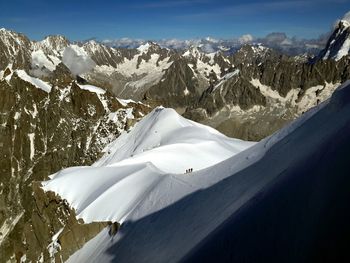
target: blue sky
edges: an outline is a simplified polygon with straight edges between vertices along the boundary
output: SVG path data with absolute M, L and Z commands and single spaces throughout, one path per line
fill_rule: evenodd
M 350 0 L 271 0 L 267 1 L 247 0 L 158 0 L 116 1 L 62 0 L 58 1 L 40 0 L 25 1 L 21 0 L 0 1 L 0 26 L 24 33 L 32 39 L 38 40 L 49 34 L 62 34 L 73 40 L 82 40 L 95 37 L 100 40 L 127 37 L 131 38 L 154 39 L 176 38 L 181 39 L 199 38 L 209 36 L 217 38 L 233 38 L 245 34 L 261 37 L 272 32 L 285 32 L 289 36 L 296 36 L 302 38 L 313 38 L 330 30 L 332 25 L 337 18 L 341 18 L 350 8 Z

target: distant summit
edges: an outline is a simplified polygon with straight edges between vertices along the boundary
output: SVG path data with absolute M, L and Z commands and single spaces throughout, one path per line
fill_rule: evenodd
M 331 36 L 328 41 L 324 50 L 322 50 L 319 56 L 320 59 L 332 59 L 339 60 L 350 53 L 350 12 L 349 12 L 339 21 L 338 21 Z

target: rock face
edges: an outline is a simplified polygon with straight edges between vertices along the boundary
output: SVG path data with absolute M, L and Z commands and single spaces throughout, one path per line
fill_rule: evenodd
M 269 135 L 286 123 L 329 97 L 336 87 L 350 77 L 350 61 L 348 55 L 337 61 L 331 59 L 327 60 L 319 60 L 313 63 L 304 61 L 294 57 L 290 57 L 260 46 L 245 46 L 230 58 L 237 74 L 227 74 L 227 77 L 223 77 L 215 87 L 206 90 L 196 104 L 186 110 L 185 116 L 192 119 L 208 124 L 217 128 L 228 135 L 249 140 L 259 140 Z
M 136 50 L 120 49 L 119 50 L 108 47 L 98 43 L 94 41 L 89 41 L 83 45 L 83 48 L 90 56 L 96 63 L 96 64 L 100 66 L 104 65 L 113 67 L 115 68 L 124 61 L 125 58 L 130 59 L 138 52 Z
M 37 182 L 44 180 L 51 174 L 65 167 L 91 164 L 98 158 L 103 148 L 123 131 L 128 129 L 134 120 L 138 119 L 148 111 L 148 107 L 136 103 L 122 104 L 113 96 L 109 93 L 96 93 L 84 89 L 75 82 L 66 67 L 59 64 L 53 74 L 54 78 L 47 83 L 53 87 L 49 93 L 37 87 L 35 81 L 31 82 L 25 81 L 19 71 L 12 71 L 4 75 L 0 82 L 0 164 L 2 175 L 0 179 L 0 252 L 0 262 L 25 260 L 34 262 L 47 261 L 56 258 L 56 262 L 67 259 L 69 255 L 84 244 L 87 240 L 95 235 L 107 223 L 84 225 L 75 219 L 75 215 L 63 201 L 53 195 L 45 196 Z M 55 241 L 51 238 L 61 230 Z
M 5 69 L 10 63 L 16 68 L 20 68 L 29 69 L 30 63 L 30 58 L 31 42 L 25 35 L 3 29 L 0 29 L 0 69 Z
M 146 101 L 150 100 L 162 105 L 176 107 L 186 107 L 191 104 L 194 103 L 201 93 L 199 89 L 199 81 L 195 78 L 194 73 L 184 60 L 176 59 L 172 64 L 165 72 L 162 80 L 157 84 L 149 88 L 145 94 L 144 99 Z

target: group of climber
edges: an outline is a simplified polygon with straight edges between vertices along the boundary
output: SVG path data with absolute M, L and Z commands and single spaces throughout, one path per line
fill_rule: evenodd
M 187 168 L 185 173 L 187 174 L 188 173 L 192 173 L 193 172 L 193 168 L 189 168 L 188 170 Z

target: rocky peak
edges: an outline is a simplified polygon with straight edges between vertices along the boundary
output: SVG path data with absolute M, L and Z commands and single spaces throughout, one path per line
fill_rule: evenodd
M 137 60 L 137 69 L 142 61 L 148 62 L 151 59 L 153 55 L 158 55 L 157 61 L 156 63 L 158 67 L 159 63 L 159 62 L 170 57 L 173 53 L 173 52 L 166 48 L 162 48 L 161 46 L 154 42 L 148 41 L 147 43 L 142 45 L 137 48 L 137 50 L 139 53 Z
M 99 43 L 98 44 L 95 40 L 91 40 L 83 44 L 83 46 L 84 50 L 85 50 L 89 53 L 93 53 L 100 52 L 104 49 L 107 48 L 107 47 Z
M 53 53 L 49 51 L 61 51 L 65 48 L 70 44 L 69 40 L 64 37 L 65 36 L 57 35 L 49 35 L 51 36 L 47 36 L 44 40 L 37 42 L 35 42 L 33 43 L 34 47 L 35 50 L 40 49 L 42 49 L 47 52 L 51 53 Z
M 199 50 L 198 46 L 197 46 L 191 45 L 193 46 L 190 46 L 188 50 L 183 53 L 184 58 L 185 57 L 188 57 L 196 59 L 200 59 L 202 57 L 203 53 Z
M 266 52 L 270 50 L 270 49 L 260 44 L 245 44 L 236 52 L 245 56 L 255 56 L 253 57 L 261 56 L 265 54 L 266 54 Z
M 28 68 L 29 66 L 28 61 L 30 56 L 31 42 L 27 37 L 20 33 L 18 33 L 2 28 L 0 31 L 0 70 L 4 69 L 10 64 L 12 64 L 13 68 Z
M 150 60 L 151 55 L 155 54 L 159 55 L 159 59 L 162 60 L 170 56 L 175 52 L 167 48 L 163 48 L 158 44 L 149 40 L 147 43 L 140 46 L 136 49 L 139 53 L 141 58 L 146 61 L 148 61 L 149 58 Z
M 137 49 L 141 54 L 148 53 L 150 54 L 159 53 L 162 49 L 158 44 L 152 41 L 148 41 L 148 42 L 138 47 Z
M 252 64 L 257 64 L 261 63 L 267 59 L 268 58 L 275 60 L 275 59 L 279 57 L 279 53 L 275 51 L 260 44 L 254 45 L 249 44 L 245 44 L 235 53 L 230 57 L 231 62 L 236 66 L 242 64 L 240 65 L 248 66 Z
M 15 32 L 10 30 L 4 29 L 6 28 L 1 28 L 0 31 L 0 40 L 5 44 L 13 46 L 19 46 L 28 45 L 30 42 L 30 40 L 24 35 L 20 33 Z
M 325 48 L 320 53 L 318 57 L 318 59 L 332 59 L 339 60 L 350 53 L 350 21 L 348 20 L 340 20 L 336 25 L 333 32 L 328 41 Z
M 116 68 L 118 64 L 122 63 L 123 62 L 125 57 L 123 53 L 119 50 L 109 47 L 108 47 L 93 40 L 90 40 L 82 45 L 82 48 L 87 54 L 96 64 L 100 66 L 103 65 L 111 66 Z
M 198 80 L 194 77 L 194 73 L 192 69 L 188 66 L 186 59 L 180 57 L 173 62 L 165 72 L 161 81 L 155 85 L 150 88 L 145 94 L 144 98 L 147 102 L 147 104 L 152 103 L 159 104 L 167 106 L 171 106 L 175 108 L 180 107 L 186 107 L 194 103 L 196 96 L 197 98 L 199 93 L 198 86 Z

